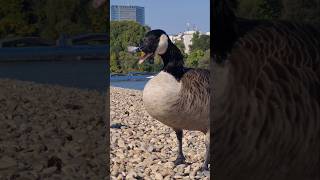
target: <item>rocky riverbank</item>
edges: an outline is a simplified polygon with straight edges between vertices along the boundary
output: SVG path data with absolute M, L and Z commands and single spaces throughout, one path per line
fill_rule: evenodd
M 210 179 L 209 174 L 204 173 L 199 170 L 203 161 L 205 152 L 204 137 L 203 133 L 187 131 L 184 132 L 183 146 L 183 150 L 186 157 L 187 164 L 181 165 L 175 167 L 173 163 L 176 157 L 177 147 L 177 143 L 175 134 L 173 130 L 152 118 L 148 114 L 143 107 L 142 96 L 142 91 L 133 90 L 111 87 L 110 92 L 110 115 L 112 128 L 110 130 L 110 157 L 111 179 L 200 179 Z
M 39 84 L 28 82 L 4 79 L 0 79 L 0 179 L 22 179 L 26 180 L 43 179 L 107 179 L 106 154 L 106 146 L 105 109 L 104 105 L 106 98 L 100 93 L 96 91 L 91 91 L 48 85 Z

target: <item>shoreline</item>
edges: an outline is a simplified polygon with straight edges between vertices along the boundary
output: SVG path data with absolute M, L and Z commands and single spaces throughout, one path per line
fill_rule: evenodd
M 201 166 L 204 159 L 205 150 L 204 139 L 204 133 L 193 131 L 184 131 L 183 148 L 187 163 L 175 167 L 172 162 L 176 159 L 177 147 L 177 142 L 175 133 L 172 129 L 149 116 L 143 105 L 142 98 L 142 91 L 123 88 L 111 87 L 110 90 L 110 125 L 118 124 L 119 128 L 110 128 L 110 163 L 111 179 L 133 178 L 154 179 L 170 179 L 174 178 L 178 179 L 182 178 L 193 179 L 210 179 L 210 175 L 204 173 L 200 171 Z
M 118 90 L 116 89 L 121 90 L 131 90 L 135 91 L 143 93 L 142 92 L 143 90 L 128 88 L 121 87 L 115 86 L 111 86 L 110 84 L 110 91 L 111 89 Z
M 28 179 L 53 179 L 78 178 L 107 179 L 107 173 L 104 168 L 106 150 L 105 137 L 100 134 L 106 134 L 105 123 L 105 111 L 104 106 L 106 98 L 97 91 L 93 90 L 85 90 L 54 85 L 40 84 L 32 82 L 23 81 L 8 79 L 0 79 L 0 131 L 1 141 L 0 148 L 1 152 L 0 159 L 0 168 L 1 172 L 0 179 L 9 179 L 13 177 L 22 177 Z
M 77 178 L 89 177 L 99 179 L 105 179 L 109 177 L 106 171 L 101 171 L 106 159 L 106 147 L 105 140 L 107 136 L 105 126 L 105 108 L 104 104 L 107 97 L 95 90 L 86 90 L 55 85 L 41 84 L 31 82 L 7 79 L 0 79 L 0 132 L 5 147 L 0 146 L 3 152 L 0 158 L 1 178 L 6 178 L 17 175 L 31 179 L 56 178 L 68 177 Z M 200 179 L 210 179 L 209 175 L 199 171 L 203 161 L 205 151 L 203 134 L 195 131 L 184 131 L 183 148 L 187 163 L 175 167 L 172 162 L 176 159 L 177 144 L 175 134 L 173 130 L 149 116 L 144 108 L 142 100 L 142 91 L 131 89 L 115 87 L 110 87 L 110 125 L 120 123 L 120 128 L 110 128 L 110 179 L 124 178 L 165 179 L 177 178 Z M 58 163 L 47 166 L 52 160 Z M 21 149 L 19 154 L 15 153 L 17 147 Z M 85 166 L 86 162 L 91 162 L 90 167 Z

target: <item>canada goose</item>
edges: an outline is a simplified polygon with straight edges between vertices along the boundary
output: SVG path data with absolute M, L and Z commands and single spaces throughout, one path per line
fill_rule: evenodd
M 225 179 L 319 179 L 320 150 L 320 28 L 315 26 L 280 21 L 260 21 L 241 19 L 234 15 L 231 0 L 215 0 L 214 4 L 213 29 L 213 51 L 214 61 L 212 65 L 213 82 L 214 82 L 212 106 L 214 106 L 212 117 L 214 127 L 213 146 L 215 147 L 213 157 L 216 178 Z
M 157 29 L 148 32 L 145 36 L 141 46 L 138 49 L 143 52 L 144 56 L 139 61 L 140 64 L 157 54 L 161 56 L 164 65 L 162 71 L 150 80 L 147 82 L 143 91 L 143 99 L 144 105 L 148 113 L 157 120 L 170 127 L 176 132 L 178 143 L 178 156 L 174 163 L 177 165 L 185 162 L 185 158 L 182 149 L 182 144 L 183 130 L 195 130 L 200 131 L 206 134 L 206 155 L 205 160 L 202 166 L 203 170 L 208 170 L 209 156 L 210 131 L 209 126 L 209 101 L 210 97 L 209 86 L 209 71 L 202 69 L 193 69 L 184 67 L 184 63 L 183 56 L 180 51 L 170 40 L 167 34 L 162 30 Z

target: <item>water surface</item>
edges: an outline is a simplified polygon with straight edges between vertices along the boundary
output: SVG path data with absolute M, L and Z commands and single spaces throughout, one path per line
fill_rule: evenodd
M 36 82 L 37 83 L 41 83 L 59 85 L 84 89 L 88 89 L 101 91 L 105 91 L 108 85 L 107 65 L 107 61 L 103 60 L 75 60 L 73 61 L 45 61 L 23 62 L 14 62 L 0 63 L 0 78 L 5 78 Z

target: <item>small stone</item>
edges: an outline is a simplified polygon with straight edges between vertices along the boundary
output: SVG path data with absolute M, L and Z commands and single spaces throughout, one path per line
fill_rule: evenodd
M 163 176 L 161 174 L 157 173 L 155 173 L 155 179 L 158 180 L 163 180 Z
M 197 168 L 195 169 L 190 172 L 190 176 L 196 176 L 196 175 L 199 170 L 199 168 Z
M 181 164 L 177 166 L 176 165 L 175 171 L 179 173 L 184 173 L 185 164 Z
M 158 169 L 159 168 L 158 165 L 154 165 L 150 166 L 150 169 L 154 172 L 156 172 Z
M 120 148 L 124 148 L 125 146 L 125 144 L 123 140 L 122 139 L 118 139 L 118 145 Z
M 170 169 L 166 168 L 160 168 L 159 170 L 160 174 L 164 177 L 168 175 L 170 175 L 174 172 L 170 171 Z
M 117 180 L 123 180 L 124 178 L 125 177 L 121 174 L 120 173 L 117 177 Z
M 182 179 L 184 177 L 180 175 L 176 175 L 172 178 L 177 179 Z
M 172 162 L 167 162 L 163 164 L 165 166 L 163 167 L 173 168 L 174 167 L 174 163 Z
M 191 169 L 191 166 L 190 165 L 186 167 L 184 171 L 184 173 L 189 174 Z
M 132 171 L 129 171 L 126 177 L 127 178 L 135 179 L 133 178 L 137 177 L 137 173 L 135 171 L 131 170 Z
M 147 149 L 148 152 L 153 152 L 154 148 L 151 144 Z

